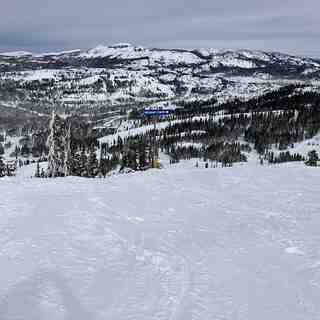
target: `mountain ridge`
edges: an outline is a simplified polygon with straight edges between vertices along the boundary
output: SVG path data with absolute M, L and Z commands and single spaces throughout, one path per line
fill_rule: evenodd
M 258 53 L 277 54 L 305 59 L 310 59 L 318 61 L 320 64 L 320 57 L 316 57 L 311 55 L 305 54 L 297 54 L 275 50 L 250 49 L 248 48 L 230 48 L 200 47 L 169 47 L 149 46 L 135 45 L 131 43 L 119 43 L 109 44 L 101 43 L 89 49 L 80 48 L 76 49 L 64 49 L 53 51 L 34 52 L 22 50 L 18 50 L 6 51 L 0 52 L 0 56 L 9 56 L 13 57 L 28 56 L 38 57 L 45 56 L 59 56 L 63 55 L 88 52 L 99 49 L 111 48 L 115 49 L 132 48 L 140 50 L 151 50 L 168 51 L 195 52 L 203 50 L 211 50 L 217 52 L 253 52 Z
M 125 44 L 116 44 L 111 46 L 100 45 L 91 49 L 85 50 L 78 49 L 53 53 L 36 54 L 21 52 L 0 54 L 0 102 L 31 108 L 50 108 L 58 106 L 65 109 L 102 105 L 106 107 L 117 106 L 147 105 L 161 101 L 192 100 L 198 99 L 203 100 L 215 98 L 220 102 L 235 98 L 247 99 L 290 84 L 302 84 L 308 86 L 313 90 L 320 90 L 320 60 L 274 52 L 243 49 L 238 50 L 220 49 L 183 49 L 147 48 Z

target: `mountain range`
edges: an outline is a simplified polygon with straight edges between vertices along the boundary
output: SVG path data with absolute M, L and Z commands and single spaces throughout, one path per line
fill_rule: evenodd
M 75 50 L 55 53 L 35 54 L 27 52 L 0 53 L 0 106 L 45 113 L 53 107 L 60 108 L 65 111 L 74 110 L 86 110 L 97 107 L 110 108 L 141 106 L 159 103 L 173 104 L 181 100 L 203 100 L 215 98 L 219 101 L 226 101 L 234 98 L 247 99 L 290 84 L 301 84 L 305 90 L 318 90 L 320 83 L 320 59 L 295 56 L 280 53 L 246 50 L 190 49 L 169 49 L 147 48 L 125 44 L 119 44 L 111 46 L 101 45 L 89 50 Z

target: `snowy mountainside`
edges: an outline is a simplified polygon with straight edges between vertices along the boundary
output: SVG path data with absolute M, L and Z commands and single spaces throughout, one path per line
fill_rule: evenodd
M 89 50 L 76 50 L 57 53 L 33 54 L 22 52 L 0 54 L 0 102 L 12 102 L 16 104 L 47 106 L 59 105 L 67 107 L 78 107 L 82 105 L 127 105 L 139 103 L 145 104 L 160 101 L 179 99 L 207 99 L 215 96 L 219 101 L 224 101 L 233 97 L 249 98 L 280 87 L 289 83 L 307 83 L 313 87 L 319 87 L 320 71 L 320 60 L 277 53 L 245 50 L 187 49 L 163 49 L 136 47 L 129 44 L 120 44 L 112 46 L 101 45 Z

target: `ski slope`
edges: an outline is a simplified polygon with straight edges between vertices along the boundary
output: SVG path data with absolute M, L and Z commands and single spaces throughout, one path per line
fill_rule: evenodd
M 252 164 L 220 169 L 203 169 L 203 163 L 196 169 L 192 161 L 165 169 L 125 175 L 116 175 L 106 179 L 61 178 L 55 179 L 30 179 L 32 168 L 23 169 L 17 177 L 0 179 L 0 320 L 7 320 L 109 320 L 148 320 L 153 319 L 176 320 L 206 319 L 245 320 L 311 320 L 320 318 L 320 257 L 319 242 L 320 219 L 319 210 L 320 170 L 299 164 L 263 167 Z

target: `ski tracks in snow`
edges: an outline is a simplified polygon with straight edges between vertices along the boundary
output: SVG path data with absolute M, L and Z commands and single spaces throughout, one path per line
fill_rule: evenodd
M 36 320 L 127 320 L 132 319 L 183 320 L 224 319 L 230 320 L 273 319 L 318 319 L 320 314 L 318 303 L 320 276 L 318 243 L 319 235 L 319 172 L 295 165 L 294 167 L 260 168 L 240 167 L 221 169 L 176 168 L 112 177 L 108 179 L 88 179 L 72 178 L 47 180 L 31 179 L 29 173 L 0 181 L 0 262 L 2 270 L 0 274 L 0 320 L 24 319 L 26 314 Z
M 118 319 L 136 319 L 143 315 L 149 319 L 177 320 L 183 309 L 183 302 L 189 290 L 191 273 L 190 268 L 190 261 L 182 253 L 178 252 L 167 243 L 160 239 L 155 243 L 151 244 L 147 242 L 150 236 L 148 226 L 143 225 L 146 219 L 122 212 L 114 208 L 110 204 L 106 204 L 102 197 L 89 198 L 93 205 L 95 212 L 106 210 L 114 214 L 110 223 L 109 231 L 120 241 L 125 244 L 126 250 L 134 255 L 135 261 L 127 278 L 125 288 L 119 294 L 117 303 L 112 306 L 110 314 Z M 153 301 L 139 311 L 139 306 L 145 304 L 145 299 L 149 296 L 156 287 L 158 292 Z M 129 230 L 128 234 L 128 238 L 114 231 L 119 224 Z M 127 200 L 127 207 L 135 208 L 136 204 L 131 200 Z M 153 282 L 149 284 L 150 276 Z M 134 292 L 129 292 L 134 288 Z

